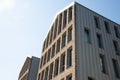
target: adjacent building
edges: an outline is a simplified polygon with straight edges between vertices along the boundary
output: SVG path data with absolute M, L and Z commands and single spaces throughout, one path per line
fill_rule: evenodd
M 39 67 L 37 80 L 120 80 L 120 25 L 110 20 L 91 10 L 85 7 L 78 3 L 74 2 L 72 4 L 68 6 L 57 14 L 52 24 L 47 36 L 44 41 L 43 46 L 42 54 L 41 55 L 41 59 Z
M 36 57 L 32 57 L 34 56 L 30 57 L 27 57 L 23 66 L 20 72 L 18 80 L 36 80 L 37 76 L 39 63 L 40 59 Z

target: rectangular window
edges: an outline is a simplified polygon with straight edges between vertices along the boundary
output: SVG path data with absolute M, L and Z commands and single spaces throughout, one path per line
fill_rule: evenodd
M 110 33 L 110 30 L 109 23 L 105 21 L 104 22 L 105 29 L 107 33 Z
M 54 26 L 54 40 L 56 38 L 57 32 L 57 28 L 58 22 L 58 18 L 56 18 Z
M 51 58 L 53 58 L 55 54 L 55 43 L 52 47 L 52 51 Z
M 62 49 L 66 44 L 66 31 L 62 36 Z
M 38 79 L 39 80 L 40 80 L 40 74 L 39 72 Z
M 50 43 L 51 45 L 53 34 L 53 27 L 52 25 L 50 36 Z
M 120 38 L 120 34 L 119 30 L 117 26 L 114 26 L 114 28 L 115 34 L 117 38 Z
M 117 41 L 113 40 L 113 43 L 115 51 L 117 55 L 120 55 L 120 49 L 119 45 Z
M 101 71 L 106 74 L 107 72 L 107 68 L 106 65 L 107 67 L 105 56 L 101 54 L 100 55 L 100 61 Z
M 66 79 L 67 80 L 72 80 L 72 74 L 71 74 L 67 76 Z
M 94 19 L 96 28 L 100 28 L 100 24 L 99 19 L 98 17 L 94 16 Z
M 45 46 L 45 42 L 44 40 L 42 52 L 44 52 Z
M 59 24 L 58 31 L 58 35 L 61 31 L 62 23 L 62 12 L 59 16 Z
M 43 57 L 42 55 L 40 62 L 40 69 L 42 67 L 43 63 Z
M 48 62 L 50 60 L 51 48 L 48 50 L 47 61 Z
M 44 69 L 42 72 L 41 80 L 44 80 Z
M 57 76 L 58 75 L 59 65 L 59 58 L 55 60 L 55 67 L 54 72 L 54 76 Z
M 56 52 L 57 54 L 60 50 L 60 39 L 58 39 L 57 42 L 57 47 Z
M 68 30 L 68 42 L 72 40 L 72 24 L 71 26 Z
M 72 65 L 72 48 L 69 48 L 67 51 L 67 67 L 73 66 Z
M 117 61 L 118 60 L 112 59 L 114 71 L 117 78 L 120 78 L 120 66 Z
M 90 43 L 91 43 L 90 31 L 87 29 L 86 30 L 85 28 L 84 33 L 85 42 Z
M 61 56 L 60 67 L 60 72 L 61 72 L 65 70 L 65 54 L 64 52 Z
M 47 53 L 45 53 L 44 58 L 43 66 L 44 65 L 46 64 L 46 59 Z
M 68 21 L 69 23 L 72 19 L 72 7 L 70 7 L 69 10 Z
M 65 28 L 67 23 L 67 10 L 65 10 L 64 13 L 63 25 L 63 28 Z
M 93 78 L 89 77 L 88 76 L 88 80 L 95 80 Z
M 49 79 L 47 80 L 52 80 L 53 74 L 53 65 L 55 64 L 51 63 L 50 66 L 49 77 Z
M 49 35 L 48 33 L 47 37 L 46 41 L 47 39 L 46 44 L 46 49 L 48 47 L 49 41 Z
M 102 37 L 100 34 L 97 34 L 97 43 L 99 48 L 103 48 L 103 44 Z
M 47 66 L 45 73 L 45 75 L 44 80 L 47 80 L 48 76 L 48 68 Z

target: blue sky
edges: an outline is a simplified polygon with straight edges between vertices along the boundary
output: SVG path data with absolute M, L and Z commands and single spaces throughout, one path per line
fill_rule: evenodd
M 18 78 L 19 73 L 25 60 L 27 56 L 35 56 L 40 57 L 41 52 L 42 48 L 42 44 L 50 27 L 52 21 L 57 12 L 59 11 L 69 4 L 75 0 L 0 0 L 0 80 L 17 80 Z M 76 0 L 76 1 L 94 11 L 120 24 L 120 0 Z

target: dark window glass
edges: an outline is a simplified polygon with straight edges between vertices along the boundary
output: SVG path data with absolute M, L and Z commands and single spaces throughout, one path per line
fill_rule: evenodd
M 43 66 L 45 63 L 46 65 L 46 59 L 47 53 L 45 53 L 44 58 Z
M 100 54 L 100 61 L 101 71 L 106 74 L 107 72 L 107 66 L 106 68 L 107 64 L 106 66 L 106 60 L 104 55 Z
M 98 17 L 94 16 L 94 19 L 96 28 L 100 28 L 100 24 L 99 19 Z
M 114 71 L 117 78 L 120 78 L 120 66 L 117 61 L 118 60 L 112 59 Z
M 50 66 L 49 77 L 49 79 L 47 80 L 52 80 L 53 74 L 53 65 L 55 64 L 51 63 Z
M 95 80 L 93 78 L 89 77 L 88 76 L 88 80 Z
M 62 49 L 66 44 L 66 31 L 62 36 Z
M 91 43 L 90 31 L 87 29 L 85 29 L 84 32 L 85 41 L 88 43 Z
M 113 40 L 113 43 L 115 51 L 117 55 L 120 55 L 120 50 L 119 45 L 117 41 Z
M 53 32 L 53 25 L 51 29 L 50 40 L 50 44 L 52 42 Z
M 72 74 L 71 74 L 67 76 L 66 80 L 72 80 Z
M 72 7 L 70 7 L 69 10 L 69 16 L 68 14 L 69 18 L 68 16 L 68 21 L 69 23 L 72 19 Z
M 68 48 L 67 55 L 67 67 L 73 66 L 72 65 L 72 48 L 70 48 L 69 50 Z
M 44 80 L 44 69 L 42 72 L 41 80 Z
M 65 28 L 67 23 L 67 11 L 68 10 L 64 11 L 64 15 L 63 24 L 63 28 Z
M 55 54 L 55 43 L 52 47 L 52 51 L 51 58 L 53 58 Z
M 108 22 L 104 21 L 105 29 L 107 33 L 110 33 L 110 29 L 109 24 Z
M 61 56 L 61 60 L 60 64 L 61 62 L 60 67 L 60 72 L 64 71 L 65 69 L 65 54 L 64 52 Z
M 114 26 L 115 34 L 117 38 L 120 38 L 120 34 L 119 30 L 117 26 Z
M 103 48 L 103 44 L 102 37 L 100 34 L 97 34 L 97 43 L 99 48 Z
M 57 42 L 57 47 L 56 52 L 57 54 L 60 50 L 60 39 L 58 39 Z
M 43 63 L 43 56 L 42 56 L 40 62 L 41 62 L 40 65 L 40 69 L 42 67 Z
M 54 72 L 54 76 L 57 76 L 58 75 L 59 63 L 59 58 L 55 60 L 55 67 Z
M 68 42 L 72 40 L 72 25 L 68 30 Z
M 58 17 L 55 21 L 54 30 L 54 40 L 56 37 L 57 33 L 57 29 L 58 21 Z
M 61 31 L 62 23 L 62 12 L 59 16 L 59 24 L 58 31 L 58 35 Z
M 45 72 L 45 76 L 44 80 L 47 80 L 48 76 L 48 67 L 47 67 Z
M 49 49 L 48 52 L 47 59 L 47 63 L 50 59 L 51 49 Z

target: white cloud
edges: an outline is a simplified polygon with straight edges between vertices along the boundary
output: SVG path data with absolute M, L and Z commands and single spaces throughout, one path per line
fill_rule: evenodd
M 13 0 L 0 0 L 0 12 L 8 11 L 6 12 L 8 12 L 14 9 L 15 5 L 15 1 Z

